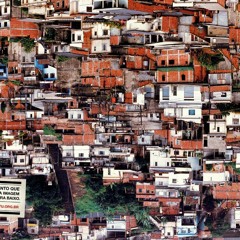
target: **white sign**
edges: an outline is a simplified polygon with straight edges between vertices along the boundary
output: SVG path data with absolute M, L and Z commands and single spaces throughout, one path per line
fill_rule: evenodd
M 14 216 L 22 218 L 26 217 L 25 216 L 25 208 L 26 188 L 26 180 L 24 179 L 6 179 L 0 178 L 0 216 Z

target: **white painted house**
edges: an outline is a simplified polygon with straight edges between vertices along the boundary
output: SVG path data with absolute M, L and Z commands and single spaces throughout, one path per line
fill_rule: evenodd
M 70 0 L 70 14 L 80 13 L 93 12 L 98 12 L 102 10 L 102 9 L 115 8 L 128 8 L 128 0 L 86 0 Z
M 209 133 L 211 134 L 215 133 L 219 133 L 226 134 L 227 133 L 226 122 L 226 117 L 222 115 L 210 115 L 209 122 Z
M 62 156 L 63 158 L 67 157 L 78 158 L 82 158 L 82 159 L 86 158 L 90 158 L 90 146 L 84 145 L 71 145 L 73 146 L 66 145 L 62 145 L 61 148 Z
M 194 85 L 173 85 L 167 84 L 169 85 L 164 85 L 160 88 L 160 92 L 159 107 L 164 109 L 164 116 L 175 117 L 179 120 L 190 121 L 198 123 L 201 123 L 202 115 L 202 108 L 201 91 L 200 86 Z
M 111 52 L 110 39 L 110 29 L 109 25 L 106 24 L 101 22 L 95 22 L 92 24 L 91 37 L 91 52 L 94 53 L 106 53 Z
M 79 109 L 67 109 L 68 117 L 69 120 L 84 120 L 84 114 L 83 110 Z
M 170 156 L 169 151 L 168 149 L 160 148 L 161 149 L 156 149 L 150 150 L 150 169 L 165 168 L 170 168 L 171 166 L 171 160 Z

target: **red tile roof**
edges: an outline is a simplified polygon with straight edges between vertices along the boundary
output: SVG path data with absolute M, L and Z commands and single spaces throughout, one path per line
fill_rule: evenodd
M 128 9 L 132 10 L 136 10 L 146 12 L 153 13 L 155 11 L 165 10 L 166 8 L 166 6 L 162 5 L 152 5 L 146 4 L 139 2 L 138 2 L 134 0 L 128 0 Z
M 221 85 L 217 86 L 210 86 L 210 88 L 207 86 L 202 86 L 201 88 L 201 92 L 218 92 L 227 91 L 231 91 L 231 86 L 229 85 Z
M 235 183 L 227 184 L 226 182 L 226 184 L 220 186 L 220 185 L 215 186 L 217 187 L 213 187 L 213 195 L 214 199 L 218 199 L 235 200 L 239 200 L 240 198 L 240 183 Z
M 238 58 L 230 54 L 229 49 L 221 49 L 222 54 L 226 57 L 237 70 L 239 69 L 239 62 Z

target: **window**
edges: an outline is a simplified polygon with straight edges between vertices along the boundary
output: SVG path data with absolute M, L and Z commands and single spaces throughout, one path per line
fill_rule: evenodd
M 181 78 L 184 82 L 185 78 L 185 74 L 182 74 L 181 77 Z
M 103 151 L 99 151 L 99 155 L 104 155 L 106 153 Z
M 161 65 L 165 65 L 165 60 L 162 60 L 161 63 Z
M 227 93 L 226 92 L 222 92 L 221 95 L 221 97 L 226 97 L 227 95 Z
M 187 86 L 185 87 L 184 88 L 184 100 L 194 100 L 194 86 Z
M 75 39 L 75 34 L 72 34 L 72 40 L 74 43 Z
M 34 57 L 31 57 L 31 62 L 34 62 Z
M 112 169 L 108 168 L 108 175 L 111 175 L 111 170 Z
M 96 47 L 95 45 L 93 50 L 96 51 Z
M 56 5 L 58 8 L 60 6 L 59 2 L 57 2 Z
M 177 86 L 173 86 L 173 96 L 177 96 Z
M 189 110 L 189 114 L 190 116 L 194 116 L 195 114 L 195 110 Z
M 79 119 L 81 119 L 81 114 L 78 114 L 77 117 Z
M 50 78 L 55 78 L 55 73 L 51 73 L 50 76 Z
M 7 7 L 4 7 L 4 13 L 7 13 Z
M 167 86 L 168 87 L 163 87 L 162 90 L 162 95 L 163 93 L 162 99 L 165 100 L 169 100 L 169 87 Z
M 8 22 L 4 22 L 4 27 L 7 27 L 8 24 L 6 23 Z
M 20 159 L 20 163 L 24 163 L 24 159 Z
M 24 55 L 22 58 L 22 62 L 25 62 L 26 60 Z
M 7 217 L 0 217 L 0 221 L 7 221 Z
M 234 118 L 232 119 L 233 123 L 234 124 L 238 125 L 239 123 L 239 119 L 238 118 Z
M 159 163 L 155 162 L 155 166 L 158 166 L 158 164 Z
M 174 64 L 175 61 L 173 60 L 169 60 L 169 64 L 171 65 Z
M 72 155 L 70 154 L 72 153 L 68 152 L 67 151 L 66 156 L 70 157 Z
M 95 31 L 94 34 L 94 36 L 97 36 L 97 31 Z
M 105 51 L 106 51 L 106 44 L 102 44 L 102 50 Z
M 78 41 L 81 41 L 81 35 L 78 35 L 77 38 Z
M 165 81 L 165 75 L 162 75 L 162 81 Z
M 14 159 L 14 163 L 17 163 L 17 159 Z
M 142 189 L 139 189 L 138 192 L 141 193 L 142 193 Z
M 44 75 L 44 78 L 48 78 L 48 74 L 46 72 Z
M 103 30 L 103 35 L 108 35 L 108 30 Z
M 214 119 L 222 119 L 222 115 L 214 115 Z
M 92 12 L 92 7 L 87 7 L 86 10 L 88 12 Z
M 204 147 L 208 147 L 208 141 L 207 137 L 204 137 Z
M 84 157 L 84 154 L 83 153 L 79 153 L 79 157 Z
M 150 113 L 150 118 L 153 118 L 153 113 Z
M 217 132 L 220 132 L 220 127 L 217 127 Z
M 142 138 L 141 141 L 144 142 L 144 138 Z
M 172 183 L 177 183 L 177 179 L 172 179 Z
M 179 151 L 177 150 L 175 150 L 174 153 L 174 155 L 179 155 Z

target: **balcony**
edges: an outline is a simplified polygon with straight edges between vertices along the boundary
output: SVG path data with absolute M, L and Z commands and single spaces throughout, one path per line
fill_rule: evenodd
M 36 81 L 37 79 L 37 77 L 35 76 L 24 76 L 24 81 Z

